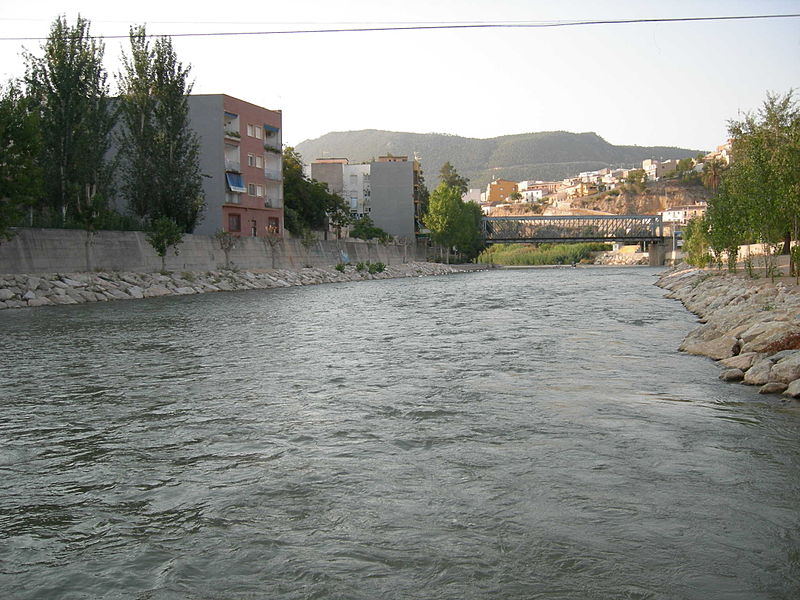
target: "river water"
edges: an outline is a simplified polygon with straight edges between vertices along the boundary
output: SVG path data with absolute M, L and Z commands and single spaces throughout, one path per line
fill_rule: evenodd
M 496 271 L 435 278 L 380 281 L 0 312 L 0 598 L 281 599 L 535 599 L 756 599 L 797 598 L 800 593 L 800 409 L 758 396 L 753 388 L 719 382 L 713 362 L 675 352 L 696 319 L 654 285 L 653 269 L 580 268 Z

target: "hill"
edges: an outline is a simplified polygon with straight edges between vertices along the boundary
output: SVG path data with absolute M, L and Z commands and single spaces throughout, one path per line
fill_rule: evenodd
M 606 167 L 638 167 L 645 158 L 677 159 L 695 156 L 700 151 L 681 148 L 667 147 L 615 146 L 593 132 L 573 133 L 561 131 L 529 133 L 481 139 L 434 133 L 423 134 L 372 130 L 332 132 L 318 138 L 301 142 L 296 148 L 307 162 L 324 157 L 346 157 L 352 162 L 365 162 L 386 154 L 417 156 L 420 160 L 428 187 L 433 188 L 438 182 L 438 173 L 443 164 L 449 161 L 460 174 L 469 178 L 472 187 L 485 187 L 493 178 L 503 178 L 517 181 L 526 180 L 559 180 L 585 171 L 596 170 Z

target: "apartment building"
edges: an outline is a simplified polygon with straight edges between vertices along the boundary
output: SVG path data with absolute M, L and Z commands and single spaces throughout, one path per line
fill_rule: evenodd
M 487 185 L 485 199 L 486 203 L 501 202 L 508 202 L 511 195 L 517 192 L 517 182 L 503 179 L 498 179 L 491 182 Z
M 189 114 L 191 126 L 199 135 L 201 144 L 200 161 L 206 205 L 204 218 L 194 233 L 211 235 L 221 230 L 240 236 L 265 237 L 268 233 L 283 234 L 282 114 L 224 94 L 208 95 L 193 95 L 189 97 Z
M 414 160 L 409 161 L 407 156 L 382 156 L 376 161 L 364 164 L 350 164 L 347 158 L 332 158 L 318 159 L 312 162 L 310 172 L 311 178 L 327 184 L 329 191 L 340 195 L 350 207 L 351 216 L 358 218 L 368 215 L 376 226 L 394 236 L 412 238 L 418 230 L 418 221 L 416 217 L 420 210 L 417 193 L 421 172 L 418 161 Z

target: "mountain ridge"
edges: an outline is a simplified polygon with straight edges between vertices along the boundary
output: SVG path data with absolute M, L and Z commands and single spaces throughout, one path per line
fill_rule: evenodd
M 318 138 L 302 141 L 295 148 L 308 163 L 318 158 L 348 158 L 352 163 L 367 162 L 385 154 L 419 156 L 428 188 L 436 187 L 440 166 L 449 161 L 461 175 L 469 178 L 471 187 L 483 187 L 495 178 L 517 180 L 557 180 L 576 175 L 580 172 L 610 167 L 638 167 L 645 158 L 677 159 L 695 156 L 700 150 L 663 146 L 612 145 L 595 132 L 571 133 L 562 130 L 511 134 L 489 138 L 473 138 L 452 134 L 399 132 L 375 129 L 363 129 L 354 131 L 330 132 Z

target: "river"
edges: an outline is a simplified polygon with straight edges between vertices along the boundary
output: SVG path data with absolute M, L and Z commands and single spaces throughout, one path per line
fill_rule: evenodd
M 0 312 L 0 597 L 19 599 L 486 599 L 789 599 L 800 594 L 800 408 L 758 395 L 753 388 L 719 382 L 713 362 L 675 351 L 696 319 L 652 284 L 657 270 L 644 267 L 515 270 L 7 311 Z

